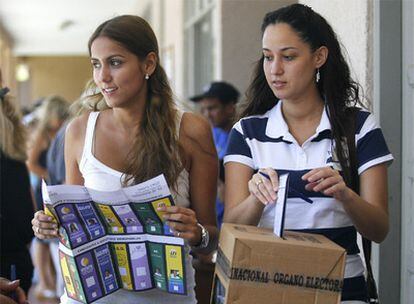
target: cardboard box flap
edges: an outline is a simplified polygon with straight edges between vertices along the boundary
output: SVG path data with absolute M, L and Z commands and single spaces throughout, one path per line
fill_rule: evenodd
M 230 234 L 236 239 L 245 240 L 261 241 L 266 242 L 277 242 L 282 243 L 288 240 L 291 244 L 300 246 L 313 247 L 323 248 L 335 250 L 335 249 L 341 252 L 345 250 L 342 247 L 330 241 L 329 239 L 322 235 L 291 231 L 285 231 L 284 238 L 280 238 L 274 234 L 272 230 L 268 229 L 261 228 L 254 226 L 236 224 L 232 224 L 224 223 L 223 227 L 226 226 L 225 231 Z M 220 238 L 220 242 L 223 243 L 222 241 Z M 224 229 L 222 228 L 222 232 Z
M 232 224 L 224 223 L 221 230 L 231 234 L 238 239 L 254 239 L 260 241 L 271 242 L 284 241 L 275 235 L 272 230 L 268 229 L 259 228 L 255 226 L 236 224 Z M 226 229 L 223 228 L 226 227 Z

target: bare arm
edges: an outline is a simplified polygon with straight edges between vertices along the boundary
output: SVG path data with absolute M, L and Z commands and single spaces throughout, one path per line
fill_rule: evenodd
M 41 178 L 46 178 L 48 175 L 47 169 L 40 164 L 39 161 L 42 151 L 47 148 L 46 147 L 47 145 L 45 141 L 46 141 L 41 134 L 36 134 L 28 150 L 28 158 L 26 163 L 29 170 Z
M 213 140 L 210 126 L 204 118 L 187 112 L 183 117 L 181 125 L 180 138 L 180 143 L 183 145 L 186 162 L 186 167 L 189 171 L 191 209 L 180 207 L 173 207 L 168 215 L 169 225 L 175 230 L 177 235 L 187 240 L 190 245 L 195 246 L 201 242 L 201 229 L 197 225 L 197 221 L 201 224 L 208 230 L 210 239 L 207 247 L 202 249 L 197 249 L 198 252 L 206 254 L 216 249 L 218 234 L 215 210 L 215 203 L 217 187 L 218 171 L 218 160 Z
M 190 187 L 191 208 L 196 212 L 198 221 L 209 231 L 210 239 L 209 246 L 203 252 L 210 252 L 216 249 L 218 238 L 218 232 L 216 219 L 215 204 L 217 193 L 218 169 L 218 158 L 214 144 L 211 128 L 208 122 L 200 117 L 192 115 L 185 120 L 184 131 L 193 143 L 191 151 Z M 197 124 L 197 128 L 193 127 Z
M 360 233 L 367 238 L 378 243 L 382 242 L 388 233 L 389 229 L 388 204 L 388 194 L 387 169 L 385 164 L 372 167 L 364 172 L 360 177 L 360 196 L 351 190 L 351 194 L 349 199 L 343 201 L 343 206 L 352 219 L 359 233 Z
M 70 122 L 66 130 L 65 139 L 65 147 L 64 145 L 65 153 L 65 165 L 66 173 L 65 180 L 66 184 L 73 185 L 84 185 L 84 180 L 81 173 L 79 169 L 79 164 L 82 154 L 86 129 L 87 117 L 88 116 L 84 115 L 77 118 Z
M 243 164 L 235 162 L 230 162 L 225 164 L 225 175 L 226 173 L 225 181 L 225 210 L 223 220 L 225 222 L 252 225 L 257 225 L 259 221 L 265 206 L 257 197 L 250 193 L 248 186 L 249 181 L 252 179 L 253 173 L 253 169 Z
M 341 202 L 345 210 L 351 218 L 359 233 L 365 237 L 378 243 L 382 242 L 385 238 L 389 229 L 388 206 L 387 173 L 387 169 L 385 164 L 381 164 L 370 168 L 363 172 L 360 177 L 360 196 L 347 186 L 346 186 L 341 176 L 334 170 L 328 167 L 315 169 L 304 175 L 303 179 L 307 179 L 310 183 L 307 190 L 320 191 L 327 195 L 331 195 Z M 317 181 L 321 182 L 315 183 Z

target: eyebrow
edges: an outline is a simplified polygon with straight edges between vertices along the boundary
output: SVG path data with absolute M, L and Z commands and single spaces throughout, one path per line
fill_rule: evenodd
M 297 48 L 295 47 L 285 47 L 281 49 L 280 50 L 280 51 L 293 50 L 297 50 Z M 262 48 L 263 51 L 268 51 L 270 52 L 271 50 L 267 48 Z
M 110 57 L 105 58 L 105 60 L 109 60 L 115 57 L 120 57 L 124 58 L 126 57 L 120 54 L 115 54 L 113 55 L 108 56 Z M 91 62 L 93 60 L 99 60 L 99 59 L 92 57 L 90 58 Z

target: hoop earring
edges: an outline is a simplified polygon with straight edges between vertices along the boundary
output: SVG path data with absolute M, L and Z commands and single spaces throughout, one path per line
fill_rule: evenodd
M 318 67 L 316 75 L 316 83 L 318 83 L 320 79 L 320 71 Z
M 147 74 L 145 74 L 145 78 L 147 81 L 150 77 L 150 76 L 147 72 Z

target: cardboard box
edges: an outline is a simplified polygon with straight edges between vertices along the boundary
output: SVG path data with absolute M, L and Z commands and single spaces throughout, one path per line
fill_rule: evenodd
M 278 303 L 283 304 L 328 303 L 340 303 L 346 255 L 346 250 L 320 235 L 285 231 L 283 239 L 278 237 L 270 230 L 252 226 L 229 224 L 223 224 L 221 231 L 211 300 L 211 304 L 234 303 L 241 304 Z

